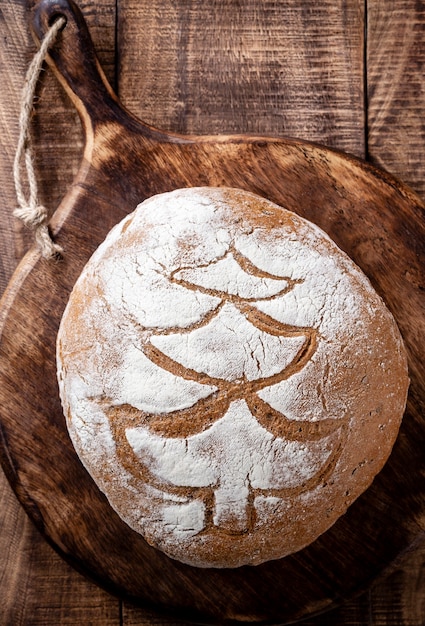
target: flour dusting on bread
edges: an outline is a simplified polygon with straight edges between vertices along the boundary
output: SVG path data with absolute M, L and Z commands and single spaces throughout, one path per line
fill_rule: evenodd
M 57 348 L 59 388 L 70 435 L 81 460 L 120 517 L 151 544 L 176 559 L 197 567 L 236 567 L 281 558 L 303 548 L 327 530 L 372 481 L 389 456 L 404 410 L 408 385 L 406 354 L 394 319 L 361 271 L 318 227 L 267 200 L 241 190 L 222 188 L 181 189 L 148 199 L 111 231 L 84 269 L 72 293 L 60 326 Z

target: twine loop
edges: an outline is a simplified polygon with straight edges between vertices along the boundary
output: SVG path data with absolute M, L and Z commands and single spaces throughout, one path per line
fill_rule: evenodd
M 49 49 L 56 39 L 59 32 L 66 23 L 66 18 L 62 16 L 55 20 L 45 36 L 27 71 L 23 90 L 19 123 L 19 137 L 14 162 L 13 173 L 18 206 L 13 212 L 14 216 L 21 220 L 25 225 L 34 230 L 34 237 L 43 257 L 47 259 L 61 256 L 62 250 L 60 246 L 53 242 L 47 225 L 48 219 L 48 210 L 38 201 L 38 187 L 34 168 L 30 132 L 30 125 L 36 88 L 43 64 Z M 26 197 L 21 180 L 21 165 L 25 170 L 28 186 L 28 197 Z

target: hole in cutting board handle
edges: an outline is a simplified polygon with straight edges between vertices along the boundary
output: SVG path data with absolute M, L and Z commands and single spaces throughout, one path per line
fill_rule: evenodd
M 61 30 L 64 30 L 69 22 L 78 22 L 79 13 L 82 19 L 81 11 L 72 0 L 35 0 L 30 4 L 31 10 L 31 24 L 33 33 L 40 42 L 43 39 L 47 31 L 59 17 L 63 17 L 67 20 Z
M 99 63 L 85 19 L 77 4 L 71 0 L 36 0 L 32 6 L 30 20 L 31 28 L 37 40 L 41 41 L 51 25 L 56 19 L 62 16 L 66 19 L 66 23 L 62 28 L 58 38 L 54 45 L 50 48 L 48 61 L 57 71 L 58 77 L 79 112 L 85 126 L 90 118 L 93 122 L 111 118 L 111 111 L 117 107 L 118 100 L 109 84 Z

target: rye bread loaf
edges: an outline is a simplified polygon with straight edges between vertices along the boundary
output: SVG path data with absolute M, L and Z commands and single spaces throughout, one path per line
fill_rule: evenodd
M 318 227 L 274 204 L 246 191 L 223 188 L 181 189 L 148 199 L 113 229 L 85 267 L 71 295 L 60 326 L 57 345 L 59 387 L 70 436 L 82 462 L 119 516 L 148 542 L 171 557 L 196 567 L 234 567 L 281 558 L 306 546 L 327 530 L 371 483 L 391 453 L 405 407 L 408 384 L 406 356 L 400 334 L 392 316 L 363 273 Z

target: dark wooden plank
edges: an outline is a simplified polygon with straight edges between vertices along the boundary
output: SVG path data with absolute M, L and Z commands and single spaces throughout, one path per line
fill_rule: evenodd
M 0 477 L 0 584 L 1 591 L 0 624 L 17 626 L 50 626 L 84 624 L 119 626 L 120 620 L 119 601 L 86 580 L 59 557 L 35 528 L 20 505 L 1 470 Z M 2 35 L 0 46 L 0 73 L 2 80 L 0 101 L 0 292 L 4 289 L 18 260 L 31 240 L 31 236 L 11 217 L 16 201 L 12 172 L 13 162 L 18 135 L 18 123 L 21 92 L 27 67 L 36 49 L 28 27 L 26 1 L 3 0 L 0 9 L 0 23 Z M 46 72 L 39 90 L 37 113 L 33 126 L 38 177 L 42 199 L 51 210 L 55 208 L 59 197 L 64 194 L 80 162 L 82 147 L 82 132 L 74 109 L 50 72 Z M 115 2 L 103 2 L 89 19 L 109 76 L 113 79 L 114 59 Z
M 32 543 L 28 536 L 27 528 L 31 523 L 16 499 L 2 471 L 0 477 L 0 499 L 1 505 L 0 528 L 0 580 L 2 596 L 2 602 L 0 606 L 0 623 L 9 624 L 15 623 L 22 624 L 22 616 L 25 610 L 28 572 L 24 549 Z
M 368 113 L 367 117 L 368 137 L 368 153 L 370 160 L 401 178 L 425 199 L 424 152 L 425 148 L 424 97 L 425 47 L 425 7 L 423 3 L 412 0 L 396 0 L 390 4 L 384 0 L 368 0 L 367 82 Z M 373 587 L 371 594 L 371 623 L 381 626 L 393 626 L 400 624 L 411 626 L 422 626 L 425 620 L 425 608 L 424 604 L 425 548 L 421 544 L 416 550 L 407 555 L 394 573 Z
M 157 1 L 120 0 L 118 18 L 118 92 L 124 103 L 136 114 L 147 122 L 162 128 L 188 133 L 259 132 L 308 138 L 364 156 L 363 32 L 364 28 L 363 2 L 337 2 L 313 3 L 303 8 L 299 2 L 190 3 L 179 1 L 172 4 Z M 124 624 L 147 624 L 148 615 L 143 610 L 124 603 Z
M 25 25 L 25 14 L 24 3 L 4 2 L 0 8 L 0 23 L 2 34 L 2 44 L 0 48 L 0 73 L 2 77 L 2 87 L 0 95 L 0 139 L 2 148 L 0 152 L 0 212 L 1 218 L 0 241 L 0 249 L 2 253 L 0 259 L 0 291 L 3 292 L 19 257 L 19 253 L 15 249 L 15 232 L 16 224 L 12 214 L 16 201 L 12 170 L 18 134 L 19 105 L 28 56 L 27 51 L 31 45 L 29 32 Z
M 153 611 L 133 605 L 127 602 L 123 602 L 122 620 L 123 626 L 184 626 L 188 624 L 187 620 L 180 620 L 171 616 L 162 615 L 157 611 Z
M 425 3 L 412 0 L 395 0 L 389 4 L 383 0 L 369 0 L 368 5 L 368 38 L 367 61 L 368 103 L 368 153 L 371 160 L 402 179 L 418 193 L 425 197 L 425 182 L 423 160 L 425 140 L 425 119 L 423 112 L 425 105 L 424 84 L 425 62 Z
M 241 132 L 291 136 L 318 142 L 364 156 L 363 37 L 364 33 L 364 2 L 360 0 L 312 2 L 248 0 L 244 2 L 188 2 L 181 0 L 167 4 L 159 0 L 120 0 L 118 18 L 118 93 L 123 102 L 141 119 L 158 127 L 185 133 L 218 133 Z

